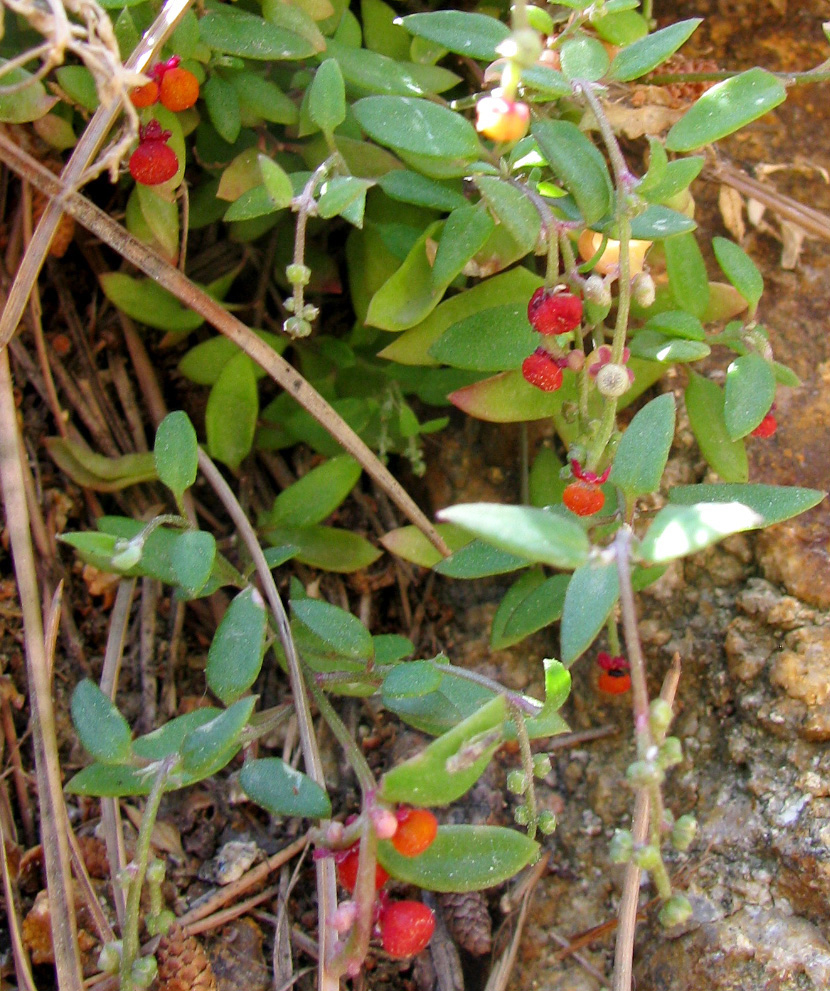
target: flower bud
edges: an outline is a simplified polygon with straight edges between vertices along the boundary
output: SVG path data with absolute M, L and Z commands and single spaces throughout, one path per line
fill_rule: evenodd
M 693 841 L 697 831 L 697 822 L 694 816 L 687 814 L 679 818 L 674 825 L 671 834 L 671 841 L 673 846 L 679 851 L 686 851 Z
M 302 314 L 303 318 L 311 322 L 318 318 L 320 310 L 315 304 L 306 303 L 303 307 Z
M 527 790 L 528 784 L 527 776 L 523 771 L 517 770 L 512 770 L 507 777 L 507 787 L 510 792 L 514 794 L 522 794 Z
M 634 276 L 631 284 L 632 296 L 635 303 L 644 309 L 648 309 L 654 304 L 656 296 L 656 289 L 654 281 L 650 274 L 644 272 L 640 272 Z
M 154 858 L 147 867 L 146 876 L 147 883 L 153 885 L 160 885 L 164 880 L 166 871 L 164 863 L 160 860 Z
M 343 842 L 344 830 L 343 824 L 338 821 L 332 821 L 325 830 L 325 841 L 327 845 L 333 848 L 337 847 Z
M 629 830 L 615 830 L 615 831 L 609 846 L 609 857 L 613 863 L 626 863 L 631 859 L 633 852 L 633 837 Z
M 342 902 L 331 916 L 330 923 L 332 928 L 341 935 L 348 933 L 353 927 L 357 914 L 357 907 L 354 901 L 348 900 Z
M 539 830 L 543 835 L 549 835 L 553 833 L 557 826 L 557 819 L 554 813 L 548 810 L 544 810 L 539 813 L 537 823 Z
M 176 917 L 172 911 L 168 909 L 164 909 L 156 914 L 148 914 L 146 918 L 146 926 L 148 934 L 152 936 L 159 935 L 165 935 L 176 920 Z
M 649 712 L 649 723 L 652 735 L 657 741 L 661 741 L 664 737 L 673 717 L 672 708 L 666 701 L 660 698 L 656 698 L 651 702 Z
M 657 756 L 657 762 L 661 768 L 666 769 L 674 766 L 682 762 L 683 758 L 682 749 L 680 741 L 677 737 L 668 737 L 660 747 Z
M 584 367 L 585 361 L 585 356 L 583 351 L 575 349 L 568 352 L 566 359 L 568 368 L 577 374 Z
M 659 919 L 662 925 L 667 928 L 682 924 L 688 920 L 692 914 L 692 908 L 687 898 L 682 895 L 672 895 L 665 903 L 661 909 L 659 915 Z
M 533 772 L 534 776 L 541 779 L 547 776 L 551 770 L 551 764 L 550 757 L 546 754 L 536 754 L 533 758 Z
M 651 845 L 646 845 L 635 850 L 633 854 L 633 859 L 637 866 L 644 870 L 651 871 L 655 870 L 660 864 L 662 860 L 658 847 Z
M 509 59 L 514 60 L 522 67 L 530 67 L 535 64 L 542 52 L 543 47 L 539 32 L 529 27 L 516 30 L 497 47 L 496 51 L 501 55 Z
M 612 301 L 611 288 L 600 275 L 592 274 L 586 279 L 583 291 L 583 298 L 599 307 L 610 306 Z
M 126 541 L 122 539 L 116 542 L 113 555 L 111 561 L 112 566 L 121 571 L 128 571 L 138 564 L 142 556 L 144 543 L 143 539 Z
M 294 316 L 285 320 L 283 326 L 284 331 L 290 336 L 294 338 L 303 338 L 309 336 L 312 330 L 311 324 L 304 319 Z
M 378 839 L 382 840 L 391 839 L 397 831 L 398 827 L 398 819 L 392 811 L 383 807 L 376 807 L 372 809 L 370 814 L 373 826 Z
M 626 367 L 615 363 L 607 363 L 600 368 L 596 376 L 596 382 L 599 392 L 607 398 L 619 398 L 630 388 L 631 382 Z
M 286 267 L 286 276 L 289 282 L 293 285 L 299 285 L 304 286 L 309 283 L 311 275 L 311 269 L 307 266 L 303 264 L 291 264 Z
M 662 783 L 664 775 L 660 767 L 652 761 L 637 761 L 628 766 L 626 776 L 630 784 L 635 787 L 644 787 Z
M 158 969 L 156 960 L 154 956 L 146 956 L 136 959 L 131 968 L 131 976 L 135 985 L 140 988 L 147 988 L 152 984 L 156 977 Z
M 98 957 L 98 966 L 101 971 L 110 974 L 115 974 L 119 972 L 123 947 L 121 940 L 116 940 L 105 943 L 102 947 Z
M 525 805 L 519 805 L 514 810 L 514 819 L 518 825 L 527 825 L 530 819 L 530 815 L 528 807 Z

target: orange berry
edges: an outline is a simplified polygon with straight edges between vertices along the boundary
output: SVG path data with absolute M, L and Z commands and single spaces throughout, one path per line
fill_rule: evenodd
M 609 694 L 621 694 L 627 692 L 631 686 L 631 678 L 627 671 L 618 668 L 602 672 L 599 677 L 598 684 L 600 691 Z
M 527 133 L 530 115 L 529 106 L 521 102 L 508 100 L 500 96 L 494 95 L 480 99 L 476 105 L 476 129 L 487 137 L 498 142 L 516 142 Z
M 437 819 L 429 810 L 416 808 L 412 809 L 399 809 L 396 814 L 398 821 L 398 829 L 392 837 L 391 841 L 396 850 L 402 855 L 410 858 L 419 856 L 432 844 L 436 837 L 438 829 Z
M 146 84 L 134 90 L 130 95 L 130 99 L 133 105 L 137 108 L 143 108 L 151 106 L 157 102 L 159 95 L 159 87 L 157 81 L 151 81 Z
M 356 884 L 359 861 L 359 854 L 358 845 L 356 844 L 344 853 L 336 855 L 337 861 L 337 875 L 340 885 L 348 892 L 353 892 Z M 378 863 L 376 866 L 375 887 L 377 891 L 384 885 L 389 878 L 388 873 Z
M 563 502 L 565 506 L 578 516 L 584 517 L 593 515 L 601 510 L 605 501 L 605 497 L 598 485 L 579 481 L 567 485 L 563 493 Z
M 435 918 L 433 913 L 424 903 L 413 901 L 389 902 L 381 911 L 379 922 L 383 949 L 393 958 L 402 959 L 420 953 L 429 943 L 435 927 Z
M 173 67 L 164 72 L 161 78 L 160 89 L 160 98 L 164 107 L 173 112 L 178 112 L 192 107 L 196 102 L 199 96 L 199 82 L 195 75 L 185 68 Z

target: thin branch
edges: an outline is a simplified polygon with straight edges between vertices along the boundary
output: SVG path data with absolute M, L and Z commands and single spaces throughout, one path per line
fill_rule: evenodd
M 194 311 L 200 314 L 255 361 L 326 429 L 362 466 L 381 486 L 404 513 L 445 557 L 451 552 L 437 531 L 411 497 L 371 450 L 311 385 L 287 362 L 247 327 L 169 263 L 129 234 L 125 229 L 81 195 L 66 189 L 65 184 L 0 133 L 0 158 L 48 196 L 60 201 L 62 209 Z M 2 323 L 0 323 L 0 347 L 2 347 Z

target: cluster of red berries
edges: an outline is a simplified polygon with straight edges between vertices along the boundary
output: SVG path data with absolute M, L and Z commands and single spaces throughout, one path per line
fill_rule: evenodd
M 179 165 L 177 156 L 173 149 L 168 146 L 167 142 L 171 136 L 171 132 L 162 129 L 158 120 L 154 119 L 139 129 L 139 144 L 129 159 L 129 171 L 137 183 L 150 186 L 158 185 L 171 179 L 177 173 Z
M 587 517 L 595 514 L 601 510 L 605 502 L 605 496 L 600 487 L 607 481 L 610 471 L 610 465 L 600 474 L 584 469 L 576 459 L 570 459 L 571 470 L 575 480 L 566 487 L 563 493 L 563 502 L 568 509 L 578 516 Z
M 411 900 L 393 901 L 381 890 L 389 879 L 389 875 L 381 865 L 376 864 L 375 890 L 379 892 L 378 901 L 377 926 L 383 948 L 392 957 L 401 959 L 420 953 L 428 944 L 434 931 L 435 921 L 433 912 L 423 903 Z M 437 836 L 438 824 L 434 815 L 427 809 L 401 807 L 396 812 L 397 827 L 390 840 L 395 849 L 403 856 L 410 858 L 420 856 L 433 842 Z M 338 881 L 347 892 L 352 893 L 356 886 L 359 861 L 358 843 L 335 854 Z
M 528 320 L 535 331 L 547 336 L 556 336 L 574 331 L 582 321 L 583 304 L 581 299 L 560 286 L 552 290 L 541 287 L 535 291 L 528 304 Z M 557 358 L 544 347 L 540 346 L 522 362 L 522 374 L 526 381 L 543 391 L 552 392 L 560 389 L 563 379 L 563 368 L 568 366 L 567 358 Z
M 195 75 L 188 70 L 180 67 L 180 56 L 174 55 L 168 61 L 154 65 L 149 73 L 151 81 L 133 91 L 130 98 L 134 106 L 138 108 L 149 107 L 160 101 L 165 108 L 173 112 L 179 112 L 190 108 L 195 104 L 199 96 L 199 82 Z
M 623 656 L 612 656 L 606 652 L 600 652 L 597 657 L 597 662 L 602 672 L 599 677 L 598 684 L 599 690 L 605 693 L 615 695 L 624 693 L 630 690 L 631 680 L 629 672 L 630 666 Z

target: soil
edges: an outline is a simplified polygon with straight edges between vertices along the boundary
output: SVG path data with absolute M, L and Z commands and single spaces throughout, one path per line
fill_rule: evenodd
M 634 960 L 638 991 L 796 991 L 830 986 L 830 732 L 830 509 L 821 507 L 760 537 L 739 536 L 670 569 L 658 583 L 639 596 L 640 626 L 654 694 L 676 655 L 683 663 L 674 731 L 683 741 L 685 761 L 669 775 L 665 797 L 674 814 L 694 813 L 701 825 L 697 842 L 669 863 L 674 882 L 691 900 L 694 916 L 683 927 L 667 932 L 658 925 L 651 886 L 645 884 Z M 633 753 L 629 697 L 599 693 L 593 653 L 574 667 L 574 691 L 565 714 L 575 731 L 601 730 L 600 738 L 552 751 L 552 770 L 539 787 L 540 804 L 558 815 L 558 830 L 543 843 L 550 860 L 534 892 L 507 988 L 589 991 L 607 986 L 613 960 L 613 932 L 623 869 L 610 863 L 606 850 L 615 829 L 629 826 L 632 798 L 623 778 Z M 779 389 L 776 437 L 750 445 L 751 480 L 826 488 L 830 425 L 830 342 L 825 329 L 830 300 L 830 243 L 807 238 L 794 268 L 781 268 L 780 224 L 767 212 L 765 228 L 752 227 L 745 212 L 745 248 L 763 271 L 767 288 L 759 312 L 776 354 L 804 380 L 800 390 Z M 406 625 L 388 593 L 377 592 L 392 570 L 368 589 L 324 575 L 321 588 L 332 601 L 359 603 L 375 617 L 375 632 L 418 632 L 423 657 L 444 649 L 452 659 L 535 695 L 542 692 L 540 658 L 558 654 L 555 628 L 498 653 L 489 648 L 489 625 L 507 584 L 495 579 L 474 584 L 416 577 L 413 622 Z M 156 843 L 168 858 L 166 897 L 177 915 L 295 837 L 283 823 L 277 831 L 223 779 L 172 796 L 164 803 Z M 770 3 L 693 0 L 654 6 L 659 22 L 704 15 L 689 52 L 729 68 L 807 69 L 827 56 L 821 24 L 830 17 L 827 0 Z M 151 724 L 201 703 L 207 643 L 222 602 L 196 605 L 182 631 L 177 606 L 145 585 L 142 612 L 131 629 L 120 693 L 128 719 Z M 790 197 L 830 214 L 827 87 L 796 87 L 785 104 L 721 147 L 721 154 Z M 432 958 L 401 965 L 376 957 L 364 986 L 390 989 L 483 988 L 490 972 L 489 925 L 495 926 L 494 954 L 505 947 L 517 916 L 497 891 L 459 903 L 446 900 Z M 453 501 L 516 500 L 518 431 L 458 419 L 427 452 L 428 470 L 420 495 L 432 511 Z M 80 672 L 99 674 L 114 590 L 101 575 L 68 565 L 67 618 L 57 670 L 56 700 L 67 775 L 84 763 L 68 719 L 67 700 Z M 270 897 L 247 915 L 204 938 L 220 988 L 269 988 L 284 943 L 273 939 L 291 874 L 286 867 Z M 64 483 L 45 458 L 38 466 L 49 532 L 75 528 L 100 511 L 95 499 Z M 455 814 L 467 821 L 510 822 L 512 801 L 503 784 L 517 757 L 507 753 L 497 761 Z M 355 701 L 343 710 L 376 765 L 411 751 L 414 737 Z M 683 372 L 663 383 L 677 395 L 681 424 L 666 476 L 676 483 L 703 480 L 707 473 L 682 412 Z M 0 584 L 3 667 L 12 685 L 23 686 L 20 623 L 11 582 Z M 106 860 L 94 836 L 98 806 L 80 801 L 70 809 L 94 883 L 105 891 Z M 19 350 L 16 371 L 27 384 L 20 407 L 31 448 L 53 427 Z M 693 187 L 703 234 L 727 234 L 715 183 L 701 180 Z M 317 924 L 308 865 L 288 900 L 291 923 L 311 934 Z M 331 740 L 324 740 L 325 772 L 347 807 L 356 802 L 355 786 Z M 38 857 L 30 854 L 18 873 L 27 911 L 41 888 Z M 161 689 L 148 711 L 146 640 L 150 639 Z M 345 510 L 341 525 L 370 531 L 371 517 L 355 508 Z M 32 949 L 48 924 L 41 901 L 31 923 Z M 265 705 L 277 700 L 277 678 L 268 676 L 260 687 Z M 83 919 L 89 969 L 94 970 L 93 923 Z M 250 505 L 267 504 L 268 492 L 247 480 Z M 1 927 L 2 980 L 11 974 L 5 927 Z M 48 987 L 52 974 L 46 961 L 36 972 L 38 986 Z M 49 292 L 64 306 L 67 299 L 56 277 Z M 104 327 L 98 336 L 102 349 L 115 340 Z M 150 490 L 135 496 L 145 509 L 153 501 Z M 118 379 L 118 359 L 109 360 L 110 382 Z M 722 374 L 724 363 L 714 355 L 709 372 Z M 295 951 L 295 968 L 309 960 Z M 21 850 L 33 844 L 21 831 Z

